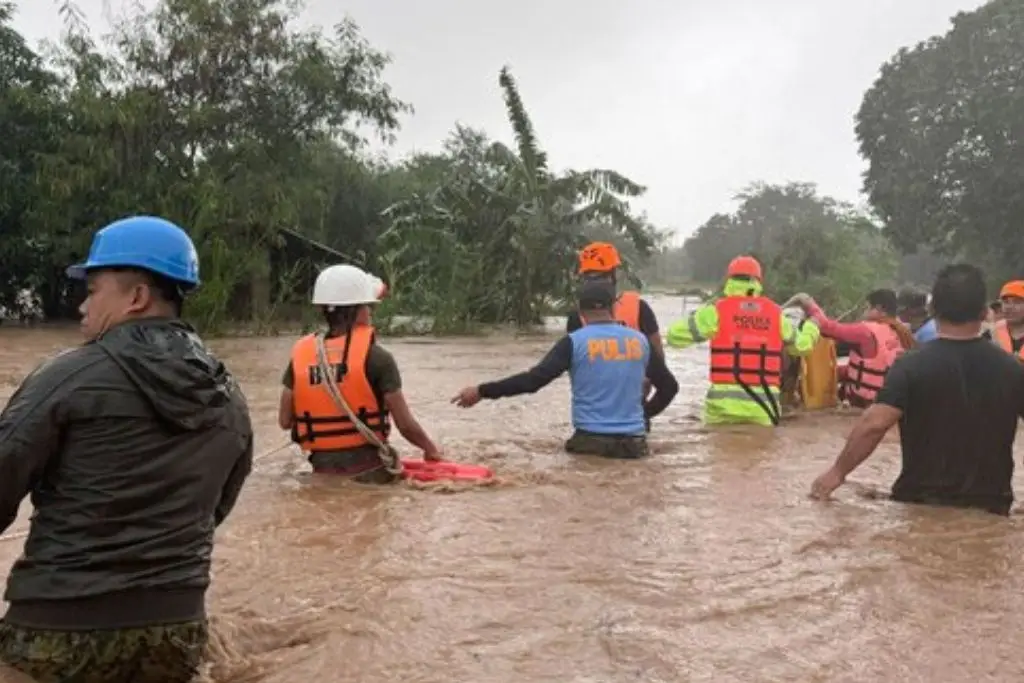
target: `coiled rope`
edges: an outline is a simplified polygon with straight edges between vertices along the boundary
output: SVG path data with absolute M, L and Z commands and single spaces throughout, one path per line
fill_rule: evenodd
M 384 468 L 393 475 L 400 475 L 403 469 L 397 451 L 391 446 L 378 437 L 356 414 L 344 399 L 336 382 L 330 380 L 333 376 L 332 367 L 329 361 L 325 337 L 322 333 L 316 335 L 316 348 L 319 370 L 325 381 L 321 385 L 328 394 L 336 407 L 346 415 L 363 438 L 376 449 L 377 454 Z

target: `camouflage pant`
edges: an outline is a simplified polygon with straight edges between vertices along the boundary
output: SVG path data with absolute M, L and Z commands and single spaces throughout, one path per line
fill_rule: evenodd
M 565 448 L 569 453 L 595 455 L 617 459 L 639 459 L 649 455 L 649 451 L 646 437 L 640 436 L 620 436 L 597 434 L 577 430 L 565 443 Z
M 0 622 L 0 661 L 33 678 L 40 683 L 188 683 L 196 674 L 203 658 L 208 637 L 208 629 L 205 621 L 169 625 L 106 631 L 54 631 L 24 628 Z

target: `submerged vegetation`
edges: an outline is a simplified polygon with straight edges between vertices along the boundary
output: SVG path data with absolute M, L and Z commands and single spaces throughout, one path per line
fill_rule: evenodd
M 672 290 L 713 288 L 730 257 L 747 251 L 764 260 L 771 293 L 781 298 L 806 289 L 831 306 L 851 306 L 868 288 L 898 281 L 925 281 L 941 257 L 992 254 L 992 243 L 1011 249 L 992 256 L 1005 272 L 1022 261 L 1020 146 L 1024 99 L 1008 96 L 1024 60 L 1021 2 L 1001 0 L 956 19 L 952 33 L 896 55 L 865 98 L 856 129 L 870 166 L 866 186 L 874 208 L 866 213 L 819 195 L 812 184 L 752 185 L 739 197 L 736 212 L 713 216 L 679 248 L 668 245 L 669 233 L 653 225 L 630 204 L 646 192 L 640 183 L 610 169 L 553 171 L 511 71 L 500 69 L 494 94 L 506 104 L 513 145 L 498 143 L 479 130 L 457 125 L 439 152 L 392 161 L 372 155 L 369 140 L 390 141 L 413 108 L 386 84 L 387 56 L 366 42 L 350 20 L 327 31 L 297 29 L 295 4 L 281 0 L 161 0 L 152 10 L 137 10 L 120 18 L 102 41 L 89 34 L 73 5 L 64 5 L 65 33 L 43 56 L 12 28 L 13 5 L 0 4 L 0 308 L 15 312 L 33 291 L 47 319 L 73 316 L 79 294 L 62 272 L 67 264 L 84 256 L 95 228 L 133 212 L 160 214 L 189 228 L 200 252 L 204 284 L 190 304 L 189 317 L 206 330 L 242 322 L 260 327 L 300 315 L 317 268 L 342 260 L 362 265 L 385 277 L 393 294 L 380 311 L 385 322 L 394 314 L 429 316 L 435 333 L 492 323 L 533 324 L 570 297 L 577 248 L 596 238 L 619 245 L 632 278 Z M 939 80 L 939 61 L 958 70 L 956 85 Z M 966 113 L 979 107 L 988 113 L 972 125 Z M 911 148 L 928 152 L 900 157 L 897 150 Z

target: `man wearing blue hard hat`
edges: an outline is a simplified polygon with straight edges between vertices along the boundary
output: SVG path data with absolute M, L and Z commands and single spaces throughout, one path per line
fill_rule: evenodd
M 235 380 L 188 325 L 178 319 L 185 296 L 199 284 L 198 257 L 190 237 L 175 224 L 156 217 L 131 217 L 111 223 L 95 235 L 87 261 L 68 269 L 68 276 L 87 281 L 88 295 L 80 309 L 86 343 L 43 364 L 26 379 L 0 415 L 0 533 L 11 525 L 26 494 L 36 508 L 22 557 L 12 566 L 4 598 L 10 605 L 0 625 L 0 661 L 42 682 L 185 683 L 196 675 L 208 638 L 205 609 L 214 531 L 232 509 L 252 465 L 253 434 L 246 401 Z

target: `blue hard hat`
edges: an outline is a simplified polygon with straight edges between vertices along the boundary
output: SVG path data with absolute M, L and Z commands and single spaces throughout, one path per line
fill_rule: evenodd
M 184 230 L 172 222 L 154 216 L 134 216 L 115 221 L 98 231 L 94 237 L 87 260 L 83 263 L 68 267 L 66 271 L 67 276 L 74 279 L 84 279 L 88 271 L 104 268 L 135 268 L 151 272 L 177 282 L 189 290 L 199 285 L 199 263 L 196 249 L 191 239 Z

